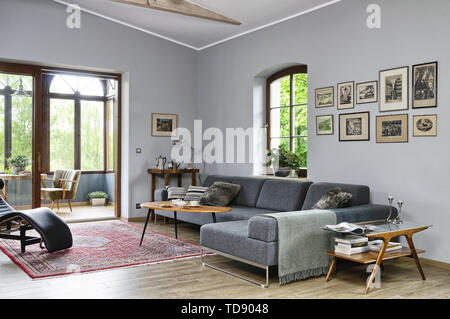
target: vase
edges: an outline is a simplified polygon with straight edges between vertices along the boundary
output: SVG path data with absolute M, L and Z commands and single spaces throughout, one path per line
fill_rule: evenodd
M 292 169 L 291 168 L 289 176 L 287 177 L 292 178 L 298 178 L 298 176 L 296 170 Z

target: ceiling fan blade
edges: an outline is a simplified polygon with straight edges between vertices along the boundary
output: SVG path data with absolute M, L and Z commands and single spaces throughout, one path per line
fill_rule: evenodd
M 160 10 L 184 15 L 189 16 L 221 22 L 236 25 L 240 25 L 241 23 L 237 21 L 217 13 L 201 6 L 193 3 L 186 0 L 109 0 L 116 2 L 144 7 L 152 9 Z

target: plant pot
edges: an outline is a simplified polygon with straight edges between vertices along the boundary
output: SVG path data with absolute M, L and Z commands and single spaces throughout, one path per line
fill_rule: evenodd
M 281 167 L 275 172 L 275 176 L 280 177 L 285 177 L 289 176 L 291 169 L 288 167 Z
M 295 169 L 291 169 L 290 172 L 289 176 L 287 177 L 292 178 L 298 178 L 299 176 L 297 174 Z
M 13 174 L 18 175 L 20 172 L 25 170 L 25 167 L 21 166 L 13 166 L 12 171 Z
M 94 199 L 90 199 L 90 202 L 92 206 L 105 206 L 106 202 L 106 199 L 104 198 L 92 198 Z

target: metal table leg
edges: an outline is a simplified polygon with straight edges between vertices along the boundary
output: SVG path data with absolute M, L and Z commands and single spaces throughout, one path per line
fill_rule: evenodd
M 213 223 L 216 223 L 216 215 L 217 214 L 213 213 L 212 214 Z
M 153 211 L 152 209 L 149 209 L 147 215 L 143 231 L 140 243 L 140 246 L 142 246 L 142 244 L 145 234 L 149 219 Z
M 177 230 L 177 213 L 178 212 L 174 211 L 174 220 L 175 234 L 175 238 L 178 239 Z

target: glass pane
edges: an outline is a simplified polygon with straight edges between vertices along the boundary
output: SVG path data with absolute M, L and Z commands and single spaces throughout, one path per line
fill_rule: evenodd
M 99 79 L 92 77 L 87 77 L 67 75 L 56 75 L 54 78 L 50 87 L 50 93 L 73 94 L 78 91 L 81 95 L 90 96 L 104 96 L 103 87 Z
M 287 76 L 282 78 L 281 78 L 271 83 L 270 87 L 271 93 L 270 92 L 271 100 L 271 107 L 288 106 L 290 105 L 291 100 L 290 77 L 291 76 Z
M 282 148 L 286 150 L 289 150 L 290 148 L 290 139 L 288 138 L 275 138 L 271 139 L 271 146 L 272 150 L 273 148 L 277 149 Z
M 297 136 L 307 136 L 307 105 L 303 105 L 301 106 L 296 106 L 294 107 L 294 111 L 293 118 L 294 116 L 293 122 L 295 127 L 294 128 L 294 135 Z
M 50 102 L 50 170 L 61 169 L 74 169 L 74 100 L 51 99 Z
M 307 96 L 308 92 L 307 88 L 308 80 L 308 75 L 303 73 L 299 73 L 301 74 L 295 74 L 294 77 L 294 90 L 295 88 L 294 97 L 294 104 L 297 105 L 302 104 L 306 104 L 307 102 Z
M 270 131 L 271 137 L 290 137 L 290 107 L 284 108 L 271 109 L 270 122 L 271 126 Z
M 69 80 L 74 80 L 73 77 L 56 75 L 52 81 L 52 82 L 50 86 L 50 91 L 51 93 L 70 94 L 74 94 L 76 87 L 76 82 Z
M 5 85 L 6 87 L 7 81 L 7 75 L 5 74 L 0 74 L 0 89 L 4 89 Z
M 4 172 L 5 167 L 4 166 L 5 157 L 4 150 L 4 131 L 5 127 L 4 126 L 5 122 L 4 113 L 4 102 L 5 100 L 3 95 L 0 95 L 0 172 Z M 1 74 L 0 77 L 1 79 Z
M 16 96 L 12 95 L 12 102 L 11 117 L 12 141 L 11 146 L 12 156 L 25 156 L 28 160 L 25 169 L 30 172 L 31 169 L 32 147 L 32 112 L 33 114 L 32 105 L 32 97 L 26 97 Z
M 301 137 L 303 138 L 294 138 L 293 140 L 293 144 L 294 152 L 298 155 L 299 155 L 302 160 L 303 163 L 302 168 L 306 168 L 307 166 L 307 138 L 305 137 Z
M 113 110 L 114 106 L 113 100 L 109 100 L 108 103 L 108 165 L 107 169 L 110 170 L 114 170 L 114 114 Z
M 104 170 L 104 102 L 85 101 L 81 101 L 81 151 L 81 170 Z
M 104 96 L 104 92 L 103 87 L 100 80 L 96 78 L 88 77 L 78 77 L 78 83 L 79 91 L 81 95 L 90 96 Z
M 108 91 L 107 95 L 110 96 L 114 96 L 116 92 L 116 88 L 117 82 L 114 80 L 109 80 L 107 81 L 108 85 L 107 87 Z

